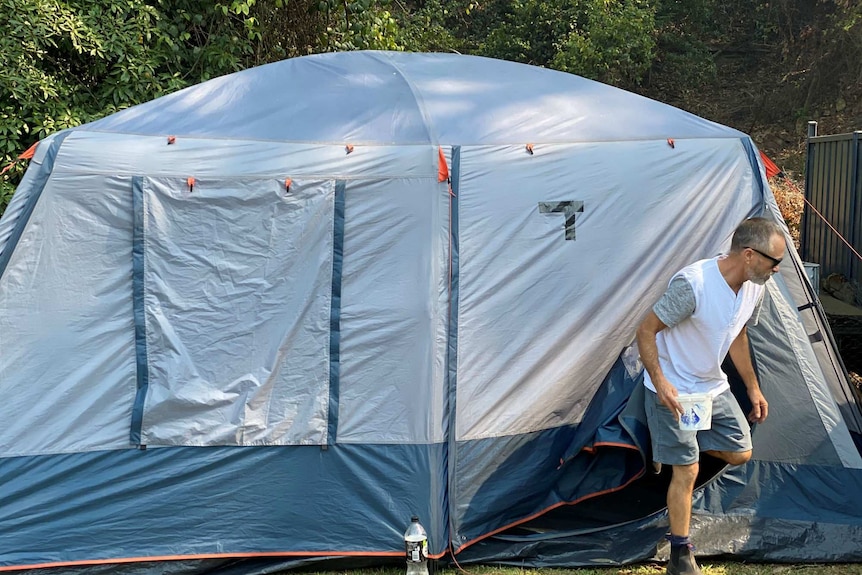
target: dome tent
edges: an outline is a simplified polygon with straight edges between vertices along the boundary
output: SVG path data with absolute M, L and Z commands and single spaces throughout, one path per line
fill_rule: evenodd
M 575 516 L 557 529 L 512 533 L 512 528 L 598 496 L 608 506 L 643 479 L 645 432 L 626 401 L 640 380 L 633 342 L 636 325 L 678 267 L 727 249 L 732 231 L 743 218 L 760 214 L 781 221 L 752 142 L 746 135 L 657 102 L 561 72 L 461 55 L 353 52 L 301 57 L 225 76 L 52 136 L 41 143 L 0 224 L 0 415 L 0 471 L 6 496 L 0 502 L 1 568 L 230 558 L 399 557 L 404 525 L 417 513 L 429 533 L 431 554 L 470 560 L 566 565 L 639 560 L 652 555 L 664 529 L 663 512 L 651 509 L 599 525 Z M 697 493 L 694 529 L 709 530 L 708 552 L 791 560 L 857 560 L 861 520 L 843 512 L 861 492 L 860 414 L 793 245 L 781 275 L 769 283 L 764 318 L 750 336 L 762 386 L 773 408 L 768 422 L 756 430 L 754 460 L 709 481 Z

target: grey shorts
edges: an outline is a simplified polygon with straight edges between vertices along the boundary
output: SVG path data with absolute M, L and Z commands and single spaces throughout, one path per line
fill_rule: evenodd
M 700 451 L 746 452 L 752 449 L 749 423 L 731 391 L 727 390 L 713 400 L 711 430 L 687 431 L 680 429 L 675 414 L 658 402 L 656 393 L 646 388 L 645 393 L 645 408 L 651 439 L 654 462 L 670 465 L 688 465 L 698 462 Z

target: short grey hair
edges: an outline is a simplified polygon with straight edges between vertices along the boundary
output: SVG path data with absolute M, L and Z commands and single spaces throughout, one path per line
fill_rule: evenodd
M 768 251 L 770 247 L 771 238 L 776 235 L 783 237 L 783 231 L 775 222 L 759 217 L 755 217 L 743 221 L 736 229 L 732 238 L 730 252 L 737 253 L 748 247 L 764 251 Z

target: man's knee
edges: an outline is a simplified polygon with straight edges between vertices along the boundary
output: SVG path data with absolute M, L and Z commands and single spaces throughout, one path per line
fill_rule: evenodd
M 672 481 L 693 485 L 695 483 L 699 470 L 699 464 L 697 463 L 686 465 L 672 465 L 673 470 Z
M 747 463 L 751 458 L 752 454 L 752 450 L 740 452 L 714 451 L 707 451 L 706 453 L 713 455 L 731 465 L 741 465 Z
M 752 450 L 741 452 L 731 452 L 727 454 L 729 456 L 724 460 L 731 465 L 741 465 L 747 463 L 751 458 L 752 454 Z

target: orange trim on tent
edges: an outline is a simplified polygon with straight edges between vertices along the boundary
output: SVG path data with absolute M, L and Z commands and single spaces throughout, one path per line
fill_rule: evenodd
M 630 444 L 619 442 L 599 442 L 594 444 L 585 446 L 581 448 L 581 450 L 591 454 L 596 452 L 596 447 L 614 447 L 627 449 L 634 450 L 639 450 L 636 446 Z M 561 466 L 565 462 L 561 460 Z
M 19 155 L 18 159 L 31 159 L 34 155 L 39 142 L 37 142 L 30 146 L 26 151 Z
M 467 542 L 460 546 L 455 553 L 459 553 L 471 545 L 508 529 L 527 522 L 540 516 L 554 509 L 567 505 L 574 505 L 591 498 L 615 492 L 623 489 L 644 475 L 645 470 L 642 470 L 626 482 L 620 486 L 589 494 L 570 502 L 559 502 L 523 519 L 517 521 L 506 525 Z
M 350 556 L 399 557 L 403 555 L 403 551 L 388 552 L 342 551 L 327 551 L 323 552 L 275 552 L 263 553 L 259 552 L 239 553 L 223 553 L 201 554 L 156 556 L 109 559 L 85 560 L 32 564 L 0 567 L 0 572 L 56 567 L 71 566 L 122 564 L 141 562 L 212 559 L 229 558 L 299 557 L 306 556 L 322 557 L 331 556 Z M 427 556 L 432 559 L 442 558 L 447 552 Z
M 438 147 L 438 182 L 443 182 L 449 180 L 449 171 L 448 166 L 446 162 L 445 156 L 443 152 L 442 147 Z
M 636 446 L 630 444 L 619 442 L 599 442 L 594 444 L 593 443 L 593 448 L 598 447 L 615 447 L 628 449 L 633 450 L 639 450 Z
M 0 171 L 0 175 L 4 174 L 12 168 L 19 160 L 26 159 L 31 159 L 34 155 L 39 142 L 38 141 L 33 144 L 25 151 L 18 156 L 17 158 L 7 165 Z
M 760 150 L 760 156 L 765 168 L 766 174 L 768 179 L 773 177 L 782 173 L 782 170 L 769 158 Z

